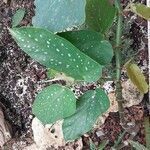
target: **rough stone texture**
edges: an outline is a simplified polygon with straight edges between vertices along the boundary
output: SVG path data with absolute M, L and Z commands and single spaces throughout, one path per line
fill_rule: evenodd
M 38 90 L 42 89 L 42 85 L 38 85 L 37 87 L 37 82 L 42 79 L 46 78 L 46 72 L 45 68 L 34 61 L 25 54 L 16 44 L 9 35 L 7 28 L 11 26 L 10 24 L 12 15 L 18 7 L 24 7 L 28 10 L 25 17 L 26 22 L 22 21 L 22 24 L 27 25 L 30 21 L 31 23 L 31 18 L 33 14 L 33 5 L 32 1 L 26 1 L 22 2 L 14 1 L 11 5 L 11 7 L 3 3 L 1 4 L 0 9 L 0 16 L 2 19 L 0 23 L 0 26 L 2 26 L 2 31 L 0 35 L 0 41 L 1 45 L 0 49 L 2 50 L 0 57 L 1 57 L 0 72 L 0 82 L 1 84 L 0 89 L 0 93 L 4 98 L 6 100 L 3 100 L 5 106 L 6 104 L 6 109 L 5 113 L 7 114 L 7 119 L 11 121 L 11 122 L 14 126 L 18 133 L 15 134 L 22 134 L 28 132 L 28 128 L 30 130 L 30 124 L 32 119 L 31 112 L 31 105 L 33 101 Z
M 4 147 L 3 146 L 7 141 L 11 139 L 11 134 L 7 123 L 4 117 L 3 111 L 0 107 L 0 148 Z

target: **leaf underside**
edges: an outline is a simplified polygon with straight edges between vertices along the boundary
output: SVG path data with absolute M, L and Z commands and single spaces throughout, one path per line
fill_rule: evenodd
M 79 50 L 67 40 L 46 30 L 38 28 L 26 27 L 28 28 L 20 28 L 10 29 L 10 32 L 13 37 L 16 41 L 17 43 L 22 49 L 24 51 L 30 56 L 37 61 L 48 68 L 54 69 L 55 70 L 59 72 L 62 72 L 69 76 L 73 77 L 76 80 L 84 80 L 88 82 L 92 82 L 98 80 L 102 73 L 102 66 L 86 55 Z
M 33 26 L 38 27 L 45 28 L 53 32 L 60 32 L 68 28 L 69 28 L 83 24 L 85 21 L 85 10 L 86 0 L 43 0 L 45 1 L 39 0 L 35 0 L 35 7 L 36 5 L 35 13 L 35 17 L 33 17 L 33 22 L 32 20 Z

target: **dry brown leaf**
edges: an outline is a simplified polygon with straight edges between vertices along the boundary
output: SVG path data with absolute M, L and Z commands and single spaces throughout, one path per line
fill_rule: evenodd
M 55 125 L 49 124 L 44 126 L 37 118 L 34 118 L 32 122 L 32 127 L 33 133 L 35 144 L 33 144 L 30 146 L 24 149 L 25 150 L 33 150 L 32 148 L 34 147 L 34 150 L 44 150 L 47 148 L 53 147 L 57 149 L 58 149 L 59 146 L 65 146 L 65 149 L 68 150 L 73 150 L 74 141 L 67 144 L 67 146 L 66 147 L 66 142 L 64 141 L 62 129 L 62 121 L 59 121 L 54 124 Z M 83 146 L 82 141 L 81 139 L 80 139 L 76 141 L 76 142 L 78 146 L 77 150 L 81 150 Z M 54 133 L 52 132 L 53 130 L 54 132 Z

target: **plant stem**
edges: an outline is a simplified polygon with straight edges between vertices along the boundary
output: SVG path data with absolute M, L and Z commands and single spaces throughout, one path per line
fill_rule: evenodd
M 144 117 L 144 124 L 145 134 L 146 146 L 149 150 L 150 148 L 150 126 L 149 117 L 147 116 L 148 117 Z
M 117 149 L 117 148 L 121 142 L 123 138 L 126 133 L 126 131 L 123 131 L 119 136 L 117 140 L 116 142 L 115 140 L 115 143 L 113 147 L 111 148 L 116 149 Z
M 121 124 L 124 124 L 124 113 L 123 102 L 122 93 L 121 78 L 121 61 L 120 57 L 121 53 L 121 41 L 122 31 L 123 19 L 122 12 L 120 4 L 120 0 L 115 0 L 115 4 L 118 11 L 117 22 L 116 40 L 115 58 L 116 62 L 116 97 L 118 104 L 118 109 L 120 117 L 120 120 Z

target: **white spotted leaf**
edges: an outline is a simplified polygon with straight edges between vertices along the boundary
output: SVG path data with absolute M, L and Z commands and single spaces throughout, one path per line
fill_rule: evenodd
M 109 0 L 87 0 L 86 9 L 86 24 L 92 29 L 99 32 L 104 33 L 105 33 L 112 24 L 115 16 L 116 14 L 116 10 L 114 6 L 113 7 Z
M 34 27 L 40 27 L 45 28 L 53 32 L 59 32 L 69 28 L 83 24 L 85 21 L 85 10 L 86 0 L 43 0 L 45 1 L 39 0 L 35 0 L 35 7 L 36 5 L 35 13 L 35 17 L 33 17 L 33 21 L 32 22 Z
M 113 50 L 111 45 L 109 41 L 104 40 L 102 35 L 94 31 L 84 30 L 80 30 L 82 31 L 71 31 L 58 34 L 63 37 L 69 41 L 84 53 L 93 59 L 97 62 L 102 65 L 106 65 L 106 64 L 110 63 L 111 60 L 113 56 Z
M 9 29 L 11 34 L 18 44 L 22 49 L 24 51 L 34 59 L 43 65 L 44 65 L 48 68 L 50 68 L 59 72 L 62 72 L 69 76 L 73 77 L 76 80 L 82 80 L 90 82 L 97 81 L 101 75 L 102 70 L 102 66 L 89 57 L 83 53 L 77 48 L 75 46 L 65 39 L 48 31 L 44 29 L 28 27 L 26 28 L 19 28 Z
M 75 113 L 71 116 L 64 119 L 63 126 L 63 131 L 64 137 L 66 141 L 71 140 L 77 139 L 78 138 L 82 135 L 91 130 L 94 124 L 100 115 L 101 115 L 105 112 L 106 112 L 110 105 L 109 99 L 108 98 L 104 91 L 98 88 L 95 90 L 90 90 L 86 92 L 83 96 L 81 96 L 77 102 L 77 108 Z
M 56 84 L 57 85 L 52 85 L 43 89 L 37 96 L 33 104 L 32 109 L 33 114 L 43 123 L 46 124 L 52 123 L 58 120 L 62 119 L 71 115 L 74 113 L 75 113 L 76 107 L 76 100 L 74 94 L 71 90 L 67 88 Z

